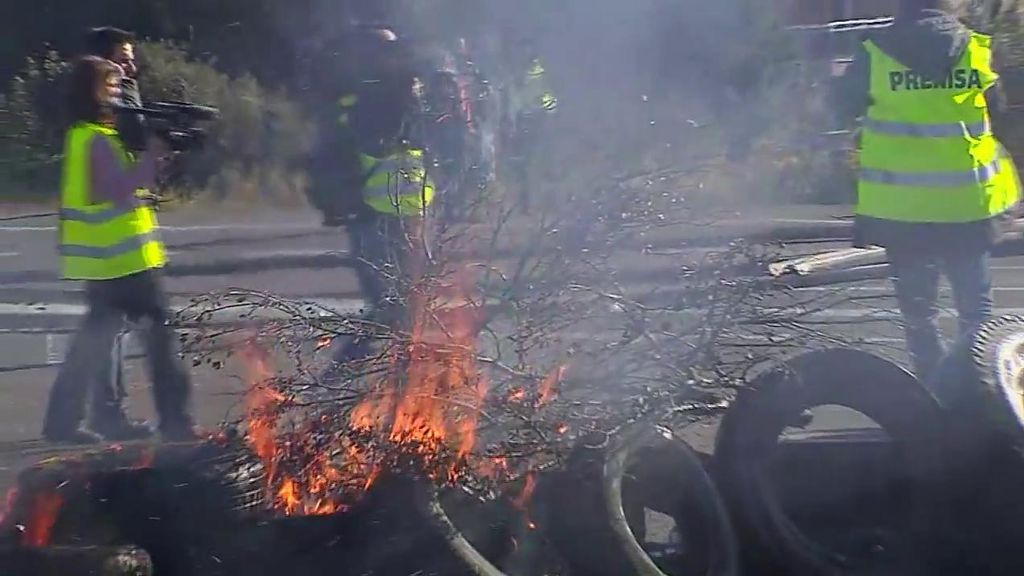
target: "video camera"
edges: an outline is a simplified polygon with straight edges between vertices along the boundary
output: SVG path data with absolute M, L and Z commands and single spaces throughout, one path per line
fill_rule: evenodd
M 175 151 L 185 151 L 201 147 L 205 143 L 206 132 L 200 123 L 216 120 L 220 114 L 219 109 L 209 106 L 177 101 L 146 102 L 142 107 L 134 107 L 120 106 L 116 108 L 118 113 L 143 115 L 146 119 L 146 127 L 148 131 L 167 142 L 170 148 Z

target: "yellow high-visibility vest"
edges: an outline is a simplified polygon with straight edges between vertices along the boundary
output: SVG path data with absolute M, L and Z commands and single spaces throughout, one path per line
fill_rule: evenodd
M 360 158 L 363 171 L 367 176 L 363 189 L 364 202 L 379 213 L 401 216 L 423 215 L 427 207 L 432 203 L 435 192 L 433 184 L 426 173 L 422 150 L 412 149 L 382 158 L 361 154 Z
M 90 164 L 90 153 L 93 137 L 107 138 L 113 148 L 126 165 L 130 159 L 114 129 L 90 123 L 77 123 L 69 129 L 65 141 L 61 194 L 59 251 L 63 278 L 75 280 L 105 280 L 119 278 L 150 269 L 161 267 L 166 263 L 166 253 L 157 231 L 157 222 L 154 210 L 147 205 L 127 208 L 118 207 L 111 201 L 97 201 L 91 189 Z
M 351 121 L 351 115 L 352 111 L 359 102 L 359 95 L 352 93 L 348 93 L 339 98 L 338 103 L 340 110 L 338 120 L 339 125 L 346 127 L 350 125 Z
M 546 70 L 539 59 L 534 59 L 526 74 L 523 97 L 527 111 L 541 110 L 545 112 L 552 113 L 557 110 L 558 102 L 557 98 L 549 88 L 546 81 Z
M 863 123 L 860 145 L 857 215 L 902 222 L 951 223 L 979 221 L 1002 214 L 1016 203 L 1020 194 L 1020 186 L 1013 161 L 992 134 L 989 115 L 984 94 L 998 78 L 991 65 L 991 42 L 989 36 L 973 33 L 962 58 L 944 79 L 926 78 L 888 55 L 869 39 L 864 45 L 870 58 L 870 105 Z

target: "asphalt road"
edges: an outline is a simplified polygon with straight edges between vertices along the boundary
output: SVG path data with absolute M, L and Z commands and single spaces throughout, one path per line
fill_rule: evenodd
M 318 214 L 307 212 L 253 214 L 230 221 L 211 213 L 163 215 L 164 235 L 175 264 L 195 270 L 170 276 L 167 285 L 177 305 L 185 304 L 187 298 L 221 288 L 242 287 L 273 292 L 299 299 L 312 299 L 339 310 L 355 310 L 361 305 L 354 275 L 346 263 L 348 248 L 345 230 L 320 228 Z M 56 280 L 55 227 L 51 218 L 18 220 L 0 220 L 0 488 L 8 486 L 19 469 L 54 452 L 36 439 L 48 391 L 68 337 L 83 309 L 80 287 Z M 852 283 L 838 292 L 835 287 L 796 288 L 781 307 L 822 300 L 832 303 L 805 320 L 825 332 L 902 361 L 904 357 L 902 338 L 889 283 L 885 279 Z M 239 416 L 244 383 L 237 377 L 242 367 L 229 363 L 223 370 L 193 369 L 197 418 L 204 427 Z M 999 257 L 993 265 L 997 314 L 1024 314 L 1024 254 Z M 672 236 L 660 240 L 664 249 L 654 253 L 628 248 L 616 262 L 636 282 L 626 290 L 645 291 L 658 283 L 661 272 L 672 267 Z M 753 228 L 831 225 L 843 211 L 831 208 L 798 208 L 791 214 L 735 214 L 736 218 Z M 129 361 L 128 378 L 132 413 L 141 417 L 152 417 L 147 375 L 140 360 Z M 834 411 L 821 414 L 814 425 L 832 429 L 865 424 L 854 415 Z M 686 430 L 686 437 L 700 449 L 710 450 L 715 425 L 704 423 Z M 839 242 L 789 249 L 790 254 L 846 247 Z M 216 262 L 253 262 L 242 270 L 217 273 Z M 317 265 L 281 265 L 283 261 L 319 258 Z M 944 315 L 943 326 L 952 336 L 954 325 L 952 314 Z M 943 288 L 944 302 L 949 303 L 948 289 Z
M 166 284 L 176 304 L 181 305 L 190 297 L 231 286 L 263 290 L 302 300 L 316 300 L 338 310 L 357 310 L 362 304 L 347 254 L 347 238 L 343 229 L 322 229 L 317 213 L 307 211 L 254 213 L 227 220 L 213 212 L 192 212 L 161 215 L 165 238 L 175 264 L 199 266 L 197 273 L 171 275 Z M 0 386 L 14 386 L 21 391 L 29 381 L 33 390 L 44 387 L 49 379 L 31 370 L 50 366 L 60 361 L 66 337 L 82 311 L 81 286 L 56 280 L 56 229 L 52 218 L 0 219 Z M 798 288 L 780 305 L 793 305 L 822 299 L 832 303 L 809 319 L 834 334 L 878 347 L 899 358 L 903 342 L 888 281 L 874 280 L 846 285 L 839 294 L 833 286 Z M 625 289 L 644 293 L 659 285 L 659 279 L 673 273 L 672 234 L 659 240 L 666 249 L 646 254 L 640 247 L 626 248 L 614 263 L 631 282 Z M 721 218 L 743 222 L 748 230 L 834 224 L 846 212 L 840 207 L 794 207 L 785 211 L 725 214 Z M 993 264 L 996 303 L 1000 314 L 1024 313 L 1024 255 L 999 257 Z M 201 268 L 215 261 L 254 263 L 245 269 L 227 272 Z M 826 250 L 846 246 L 839 242 L 791 248 L 789 252 Z M 312 265 L 281 263 L 324 254 L 337 258 Z M 25 438 L 32 426 L 25 425 L 13 438 Z M 0 441 L 13 437 L 6 435 L 0 423 Z M 952 329 L 951 314 L 942 323 Z M 948 305 L 948 289 L 942 289 Z

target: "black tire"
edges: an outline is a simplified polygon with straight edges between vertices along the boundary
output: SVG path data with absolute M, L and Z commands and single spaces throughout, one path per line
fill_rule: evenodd
M 930 384 L 945 407 L 964 425 L 963 433 L 973 429 L 975 434 L 994 435 L 1018 448 L 1024 448 L 1024 362 L 1024 316 L 1007 316 L 990 320 L 982 324 L 974 334 L 961 339 L 944 360 L 935 379 Z M 981 437 L 975 437 L 971 443 L 981 442 Z M 975 449 L 970 446 L 963 446 L 970 451 Z M 984 439 L 986 444 L 995 438 Z
M 268 508 L 265 469 L 262 462 L 246 447 L 236 443 L 220 444 L 204 443 L 197 446 L 183 446 L 179 452 L 166 451 L 158 454 L 152 466 L 158 469 L 193 480 L 190 485 L 173 484 L 172 488 L 179 493 L 182 505 L 197 508 L 208 510 L 211 506 L 219 508 L 231 516 L 245 517 L 262 514 Z
M 944 360 L 931 384 L 948 412 L 950 422 L 947 445 L 954 467 L 944 480 L 950 497 L 950 508 L 962 535 L 957 545 L 967 548 L 965 565 L 958 566 L 960 573 L 995 574 L 1018 574 L 1024 572 L 1024 560 L 1015 552 L 1024 533 L 1019 527 L 1019 519 L 1024 512 L 1024 499 L 1020 495 L 1020 487 L 1024 479 L 1024 459 L 1020 456 L 1024 445 L 1024 422 L 1021 411 L 1021 379 L 1024 366 L 1020 356 L 1024 345 L 1024 316 L 1006 316 L 987 321 L 973 334 L 961 338 Z
M 686 548 L 693 553 L 684 559 L 681 573 L 696 576 L 735 576 L 740 572 L 739 551 L 737 539 L 723 501 L 699 458 L 690 446 L 667 429 L 643 425 L 627 433 L 608 454 L 604 467 L 604 500 L 610 523 L 618 545 L 624 553 L 638 576 L 668 576 L 660 565 L 654 561 L 643 547 L 630 523 L 624 502 L 624 481 L 633 459 L 638 456 L 663 458 L 672 477 L 668 478 L 643 478 L 640 484 L 654 491 L 669 492 L 668 505 L 659 507 L 670 514 L 680 526 L 689 525 L 685 532 L 688 539 Z M 670 479 L 683 483 L 670 489 L 658 482 Z
M 539 476 L 534 493 L 524 502 L 514 502 L 508 497 L 483 502 L 474 496 L 452 489 L 440 491 L 422 482 L 416 485 L 416 505 L 420 512 L 429 522 L 434 533 L 442 537 L 456 563 L 457 569 L 478 576 L 534 576 L 540 574 L 563 574 L 565 567 L 564 562 L 548 538 L 546 521 L 549 501 L 545 476 Z
M 687 540 L 682 548 L 693 552 L 683 568 L 696 575 L 731 575 L 739 572 L 738 548 L 728 515 L 712 482 L 690 447 L 667 431 L 650 425 L 639 425 L 627 431 L 610 446 L 579 446 L 570 459 L 569 469 L 557 479 L 550 503 L 553 512 L 549 519 L 551 535 L 575 574 L 594 576 L 652 575 L 661 576 L 667 573 L 645 551 L 638 536 L 643 534 L 644 508 L 651 507 L 672 516 L 679 526 L 697 527 L 682 534 Z M 639 457 L 646 463 L 657 462 L 642 475 L 635 475 L 632 464 Z
M 792 576 L 889 573 L 904 576 L 928 571 L 920 565 L 932 554 L 924 549 L 937 526 L 931 515 L 942 507 L 929 479 L 945 472 L 942 445 L 943 412 L 931 394 L 910 374 L 893 363 L 867 353 L 844 349 L 813 351 L 788 361 L 755 379 L 739 395 L 723 418 L 716 443 L 715 468 L 720 485 L 732 513 L 744 547 L 744 556 L 759 564 L 758 569 Z M 779 453 L 778 439 L 786 428 L 799 421 L 804 410 L 823 405 L 839 405 L 866 415 L 886 432 L 895 450 L 893 461 L 901 467 L 901 491 L 910 527 L 894 538 L 893 546 L 869 548 L 874 555 L 869 558 L 854 558 L 818 541 L 795 524 L 782 508 L 781 502 L 769 486 L 767 474 L 772 457 Z M 856 515 L 849 502 L 844 502 L 844 511 Z
M 262 465 L 244 448 L 236 445 L 203 444 L 160 445 L 149 457 L 148 447 L 135 445 L 114 451 L 110 450 L 83 454 L 73 459 L 46 462 L 19 475 L 18 501 L 14 508 L 22 518 L 30 517 L 31 501 L 37 494 L 51 492 L 61 494 L 61 503 L 51 532 L 54 544 L 111 546 L 135 544 L 148 552 L 159 576 L 183 576 L 198 572 L 213 575 L 225 573 L 217 558 L 230 550 L 233 539 L 245 521 L 263 509 Z
M 416 498 L 419 511 L 442 534 L 455 557 L 459 559 L 471 573 L 477 576 L 508 576 L 505 572 L 467 539 L 465 535 L 458 529 L 441 502 L 438 491 L 432 486 L 421 483 L 416 486 L 417 490 Z

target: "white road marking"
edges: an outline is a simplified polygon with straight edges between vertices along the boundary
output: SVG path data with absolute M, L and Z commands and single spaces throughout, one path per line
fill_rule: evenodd
M 67 303 L 36 303 L 32 304 L 14 303 L 0 303 L 0 319 L 4 316 L 75 317 L 84 315 L 87 310 L 87 306 L 83 304 Z M 310 301 L 302 300 L 294 300 L 298 304 L 309 303 L 334 312 L 338 314 L 347 315 L 355 314 L 367 305 L 363 299 L 323 299 Z M 225 316 L 229 318 L 237 317 L 249 310 L 248 306 L 229 307 L 219 310 L 213 307 L 212 317 Z M 188 302 L 178 301 L 173 304 L 174 311 L 180 311 L 190 306 Z M 265 314 L 257 314 L 253 317 L 275 317 L 268 308 Z M 203 309 L 198 307 L 194 309 L 197 313 Z
M 838 319 L 859 319 L 867 321 L 897 320 L 899 316 L 895 306 L 891 309 L 882 309 L 866 307 L 854 308 L 843 308 L 811 311 L 799 306 L 784 306 L 775 308 L 765 307 L 765 316 L 766 320 L 791 318 L 795 320 Z M 24 304 L 12 303 L 0 303 L 0 319 L 4 316 L 75 317 L 83 315 L 88 308 L 83 304 L 55 303 Z M 355 315 L 367 305 L 362 299 L 319 299 L 295 301 L 299 303 L 309 303 L 340 315 Z M 217 310 L 212 316 L 228 321 L 251 309 L 246 307 Z M 997 307 L 993 312 L 998 315 L 1024 315 L 1024 307 Z M 246 318 L 272 318 L 280 316 L 267 309 L 266 312 L 254 314 Z M 940 318 L 955 318 L 955 312 L 944 310 L 940 312 Z M 186 304 L 177 301 L 173 307 L 179 312 Z M 686 315 L 685 311 L 676 314 Z
M 317 249 L 294 249 L 292 250 L 270 250 L 251 252 L 246 252 L 240 255 L 240 259 L 274 258 L 275 257 L 313 257 L 334 256 L 336 257 L 350 255 L 348 251 L 329 250 Z
M 894 294 L 893 286 L 849 286 L 833 285 L 835 286 L 819 286 L 794 288 L 793 291 L 808 292 L 856 292 L 885 293 Z M 1013 293 L 1020 292 L 1024 292 L 1024 286 L 1001 286 L 992 288 L 993 292 L 1009 292 Z M 947 293 L 952 289 L 947 286 L 940 286 L 940 293 Z
M 852 221 L 847 219 L 833 218 L 835 219 L 797 219 L 777 218 L 773 218 L 768 221 L 774 222 L 785 223 L 808 224 L 829 224 L 834 225 L 837 227 L 844 227 L 849 226 Z
M 229 224 L 192 225 L 178 226 L 172 225 L 159 227 L 161 231 L 194 231 L 217 230 L 308 230 L 313 231 L 322 229 L 319 223 L 310 222 L 306 223 L 272 224 Z M 54 231 L 58 230 L 57 226 L 0 226 L 0 232 Z

